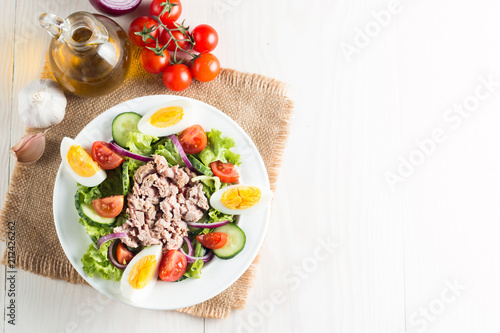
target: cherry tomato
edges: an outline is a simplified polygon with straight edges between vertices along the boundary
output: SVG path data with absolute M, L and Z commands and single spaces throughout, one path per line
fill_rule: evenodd
M 222 182 L 228 183 L 232 183 L 236 182 L 239 178 L 239 176 L 238 172 L 232 163 L 223 163 L 220 161 L 215 161 L 210 164 L 212 170 L 215 176 L 219 177 Z
M 152 0 L 150 7 L 150 12 L 151 16 L 159 16 L 165 7 L 161 5 L 164 3 L 168 6 L 170 5 L 170 10 L 160 17 L 161 22 L 165 25 L 170 28 L 174 28 L 173 22 L 175 22 L 180 16 L 182 12 L 182 6 L 180 0 Z
M 215 49 L 218 43 L 218 35 L 215 29 L 207 24 L 202 24 L 197 26 L 193 29 L 192 34 L 194 41 L 194 50 L 200 53 L 206 52 L 210 52 Z
M 96 210 L 97 214 L 103 217 L 108 218 L 112 218 L 118 216 L 121 212 L 123 208 L 124 202 L 124 195 L 118 195 L 114 196 L 96 199 L 92 201 L 93 208 Z
M 167 67 L 163 75 L 163 82 L 167 88 L 173 91 L 181 91 L 187 89 L 192 82 L 192 78 L 191 73 L 189 69 L 186 65 L 182 64 L 172 65 Z
M 141 52 L 140 59 L 141 64 L 144 69 L 150 73 L 155 74 L 163 73 L 166 68 L 169 64 L 170 56 L 168 52 L 166 51 L 163 52 L 163 56 L 157 54 L 153 51 L 145 47 Z
M 161 280 L 173 282 L 179 280 L 185 272 L 187 267 L 187 260 L 184 254 L 179 251 L 175 250 L 169 250 L 163 257 L 160 263 L 159 268 L 159 276 Z
M 121 264 L 125 265 L 129 263 L 132 259 L 134 257 L 134 253 L 133 253 L 127 249 L 125 245 L 122 243 L 120 241 L 116 248 L 116 255 L 117 261 Z
M 194 125 L 187 128 L 181 132 L 179 136 L 179 140 L 184 151 L 188 154 L 195 154 L 200 152 L 206 147 L 207 143 L 207 137 L 205 132 L 200 125 Z
M 110 170 L 115 168 L 122 164 L 124 160 L 124 157 L 112 150 L 110 144 L 105 142 L 97 141 L 92 144 L 91 155 L 92 159 L 104 170 Z
M 180 40 L 186 40 L 184 41 L 177 41 L 177 43 L 182 50 L 190 50 L 191 48 L 191 43 L 188 39 L 190 38 L 178 30 L 172 30 L 171 32 L 175 39 Z M 168 42 L 167 49 L 170 51 L 175 51 L 175 47 L 176 47 L 175 43 L 171 38 L 170 34 L 167 30 L 163 30 L 160 34 L 160 43 L 165 46 Z
M 219 249 L 223 247 L 227 242 L 228 237 L 226 233 L 220 232 L 209 232 L 211 233 L 198 235 L 196 238 L 200 244 L 206 248 L 213 249 Z
M 191 69 L 192 76 L 197 80 L 201 82 L 208 82 L 214 79 L 220 72 L 220 65 L 219 61 L 213 54 L 209 53 L 203 53 L 194 60 Z
M 142 36 L 136 35 L 135 32 L 142 32 L 145 25 L 148 29 L 158 24 L 154 19 L 147 16 L 141 16 L 134 20 L 131 24 L 129 28 L 128 35 L 129 33 L 129 38 L 135 45 L 143 47 L 147 45 L 152 43 L 156 43 L 156 41 L 150 38 L 147 39 L 146 42 L 143 41 Z M 150 33 L 154 38 L 158 38 L 159 30 L 157 29 Z

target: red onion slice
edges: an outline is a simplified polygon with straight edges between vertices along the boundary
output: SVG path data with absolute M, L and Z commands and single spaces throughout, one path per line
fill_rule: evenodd
M 191 222 L 187 222 L 187 225 L 194 228 L 215 228 L 223 226 L 231 222 L 228 219 L 227 221 L 223 221 L 210 223 L 201 223 Z
M 135 154 L 121 147 L 115 142 L 112 140 L 110 143 L 112 149 L 116 152 L 124 156 L 128 157 L 144 162 L 148 162 L 154 160 L 150 157 Z
M 172 141 L 177 149 L 182 159 L 186 165 L 189 169 L 197 174 L 199 173 L 199 171 L 193 167 L 193 166 L 187 157 L 176 135 L 174 134 L 172 135 L 169 136 L 169 137 Z
M 112 264 L 116 267 L 120 269 L 124 269 L 128 266 L 126 265 L 121 264 L 114 258 L 113 253 L 113 249 L 116 241 L 115 239 L 109 247 L 108 252 L 108 257 Z
M 183 238 L 186 243 L 188 247 L 188 255 L 191 256 L 192 256 L 194 251 L 193 248 L 192 244 L 188 237 L 184 236 Z
M 195 257 L 191 255 L 186 254 L 182 248 L 181 247 L 181 251 L 186 257 L 187 263 L 193 263 L 197 260 L 200 259 L 205 263 L 209 262 L 214 256 L 214 254 L 212 250 L 208 250 L 208 252 L 202 257 Z
M 142 0 L 90 0 L 90 2 L 94 8 L 109 15 L 114 16 L 124 15 L 133 11 L 138 7 Z
M 98 250 L 102 245 L 103 243 L 113 239 L 121 238 L 125 238 L 127 235 L 128 234 L 124 232 L 121 232 L 117 233 L 113 233 L 103 236 L 98 240 L 97 244 Z

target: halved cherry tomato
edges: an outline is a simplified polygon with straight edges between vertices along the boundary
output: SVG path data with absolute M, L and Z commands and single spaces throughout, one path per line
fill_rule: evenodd
M 190 154 L 195 154 L 200 152 L 206 147 L 207 143 L 207 137 L 205 132 L 200 125 L 194 125 L 187 128 L 181 132 L 179 136 L 179 140 L 185 153 Z
M 117 261 L 121 264 L 125 265 L 129 263 L 132 259 L 134 257 L 134 253 L 128 250 L 124 244 L 120 242 L 117 246 L 116 249 L 116 255 Z
M 236 182 L 239 178 L 239 176 L 238 172 L 232 163 L 223 163 L 220 161 L 215 161 L 210 164 L 212 170 L 215 176 L 219 177 L 222 182 L 228 183 L 232 183 Z
M 124 195 L 118 195 L 116 196 L 107 197 L 103 198 L 95 199 L 92 202 L 93 207 L 99 215 L 103 217 L 110 218 L 115 217 L 119 215 L 123 208 L 124 202 Z
M 160 263 L 159 270 L 159 276 L 161 280 L 171 282 L 179 280 L 185 272 L 187 267 L 187 260 L 184 254 L 179 251 L 175 250 L 169 250 L 163 257 Z
M 115 168 L 122 164 L 124 160 L 124 157 L 112 150 L 110 144 L 105 142 L 97 141 L 92 144 L 91 155 L 92 159 L 104 170 L 110 170 Z
M 209 232 L 211 233 L 198 235 L 196 238 L 200 244 L 206 248 L 213 249 L 219 249 L 223 247 L 227 242 L 228 237 L 226 233 L 220 232 Z

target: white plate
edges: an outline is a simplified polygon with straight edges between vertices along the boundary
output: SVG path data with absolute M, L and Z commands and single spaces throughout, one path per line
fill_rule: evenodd
M 118 301 L 141 308 L 163 310 L 182 308 L 200 303 L 213 297 L 225 290 L 243 274 L 255 258 L 263 242 L 270 217 L 270 204 L 262 210 L 241 216 L 238 223 L 246 234 L 246 246 L 235 258 L 228 260 L 214 259 L 202 269 L 202 276 L 198 279 L 189 279 L 174 283 L 158 281 L 152 293 L 142 301 L 132 303 L 120 294 L 119 282 L 109 281 L 96 277 L 91 278 L 83 270 L 81 259 L 91 242 L 84 229 L 78 222 L 79 217 L 74 205 L 74 198 L 77 188 L 76 182 L 62 164 L 56 178 L 53 199 L 53 211 L 56 230 L 64 252 L 74 267 L 85 280 L 98 291 Z M 233 151 L 241 154 L 240 182 L 269 188 L 268 176 L 261 157 L 253 142 L 240 126 L 225 114 L 211 106 L 190 98 L 195 110 L 195 121 L 206 130 L 216 128 L 222 132 L 224 136 L 230 136 L 235 140 L 236 146 Z M 112 138 L 111 133 L 111 124 L 116 115 L 125 112 L 132 111 L 143 115 L 163 102 L 176 99 L 188 99 L 175 96 L 158 95 L 138 98 L 114 106 L 91 121 L 78 135 L 75 140 L 90 151 L 91 144 L 97 140 L 109 142 Z

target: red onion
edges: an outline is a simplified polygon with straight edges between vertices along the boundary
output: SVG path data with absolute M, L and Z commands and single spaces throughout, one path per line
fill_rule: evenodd
M 186 256 L 187 262 L 188 263 L 193 263 L 197 260 L 200 259 L 205 263 L 209 262 L 214 256 L 214 254 L 212 250 L 208 250 L 206 254 L 202 257 L 195 257 L 191 255 L 186 254 L 182 248 L 181 247 L 181 252 Z
M 187 157 L 176 135 L 174 134 L 172 135 L 169 136 L 169 137 L 172 141 L 177 149 L 182 159 L 186 165 L 189 169 L 197 174 L 199 173 L 199 171 L 193 167 L 193 166 Z
M 112 16 L 118 16 L 123 15 L 129 13 L 133 11 L 138 7 L 142 0 L 90 0 L 90 2 L 94 8 L 101 12 L 105 13 Z
M 125 156 L 144 162 L 148 162 L 154 160 L 150 157 L 135 154 L 121 147 L 115 142 L 112 140 L 110 143 L 112 149 L 116 152 L 124 156 Z
M 126 237 L 128 233 L 122 232 L 118 233 L 113 233 L 103 236 L 98 240 L 97 245 L 98 249 L 100 248 L 103 243 L 113 239 L 122 238 Z
M 184 236 L 183 238 L 186 243 L 188 247 L 188 255 L 192 256 L 194 251 L 193 248 L 192 244 L 188 237 Z
M 113 253 L 113 249 L 115 244 L 117 240 L 114 240 L 110 246 L 109 245 L 108 253 L 108 257 L 112 264 L 116 267 L 120 269 L 124 269 L 128 266 L 126 265 L 121 264 L 114 258 Z
M 194 228 L 215 228 L 223 226 L 229 223 L 230 221 L 228 220 L 226 221 L 217 222 L 209 223 L 203 223 L 187 222 L 187 225 Z

